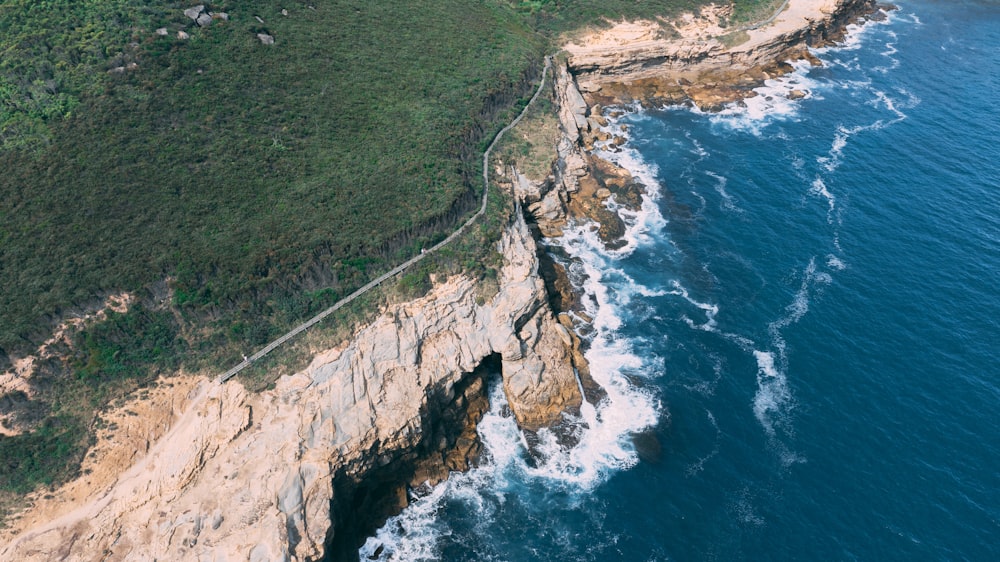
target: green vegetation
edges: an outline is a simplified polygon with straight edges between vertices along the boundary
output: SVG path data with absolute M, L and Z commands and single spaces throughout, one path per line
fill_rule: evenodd
M 550 87 L 537 100 L 535 105 L 529 109 L 521 123 L 504 137 L 495 151 L 496 158 L 501 162 L 515 164 L 520 172 L 533 181 L 543 181 L 552 171 L 552 164 L 555 158 L 555 148 L 561 135 L 555 103 L 553 99 L 553 91 Z
M 78 334 L 76 345 L 79 359 L 74 366 L 78 378 L 103 380 L 128 378 L 141 380 L 149 377 L 152 366 L 171 370 L 179 364 L 181 355 L 186 349 L 186 341 L 179 336 L 177 322 L 170 312 L 149 310 L 140 304 L 126 313 L 111 312 L 105 321 L 97 323 Z
M 9 357 L 28 354 L 52 332 L 52 319 L 94 308 L 110 290 L 136 293 L 140 304 L 73 334 L 73 347 L 55 350 L 70 361 L 45 361 L 32 381 L 38 390 L 31 406 L 42 415 L 19 417 L 29 432 L 15 438 L 0 437 L 5 459 L 52 458 L 48 463 L 10 460 L 0 468 L 0 489 L 16 493 L 69 476 L 84 447 L 95 410 L 165 372 L 222 367 L 356 289 L 370 278 L 446 235 L 479 204 L 481 149 L 523 101 L 540 69 L 545 40 L 528 29 L 519 15 L 498 3 L 449 0 L 366 3 L 332 2 L 310 8 L 303 2 L 219 2 L 208 7 L 230 17 L 201 29 L 181 12 L 189 4 L 154 0 L 20 1 L 0 4 L 0 123 L 3 141 L 0 158 L 0 316 L 0 369 L 9 367 Z M 263 46 L 256 33 L 272 34 L 276 43 Z
M 182 13 L 192 3 L 161 0 L 5 0 L 0 7 L 0 201 L 0 369 L 8 369 L 11 359 L 33 352 L 61 318 L 96 309 L 106 294 L 128 291 L 139 298 L 130 310 L 79 330 L 54 349 L 61 358 L 39 363 L 28 407 L 19 401 L 17 421 L 27 433 L 0 439 L 0 511 L 14 495 L 73 476 L 87 447 L 97 411 L 161 375 L 178 370 L 216 372 L 400 262 L 442 239 L 479 206 L 481 153 L 493 136 L 527 101 L 552 38 L 609 19 L 669 16 L 704 5 L 705 0 L 390 0 L 382 1 L 220 0 L 206 8 L 229 16 L 201 29 Z M 399 279 L 391 293 L 364 299 L 331 318 L 314 337 L 338 338 L 385 300 L 423 294 L 432 276 L 465 271 L 483 280 L 482 301 L 490 299 L 501 258 L 492 245 L 513 212 L 509 198 L 492 196 L 487 217 L 453 244 Z M 532 159 L 544 136 L 522 138 L 504 148 L 506 157 Z M 255 389 L 273 382 L 273 371 L 252 370 L 242 380 Z M 301 347 L 273 360 L 273 366 L 299 364 L 307 355 Z M 531 117 L 544 131 L 552 124 L 543 101 Z M 274 37 L 274 45 L 261 44 L 260 32 Z M 736 4 L 757 5 L 766 1 L 738 0 Z
M 75 470 L 72 463 L 67 461 L 80 454 L 79 444 L 83 437 L 83 430 L 74 420 L 58 417 L 53 417 L 48 419 L 31 434 L 4 438 L 0 439 L 0 489 L 20 494 L 28 493 L 41 484 L 51 484 L 74 474 Z
M 478 151 L 502 111 L 529 86 L 540 60 L 541 41 L 521 27 L 514 15 L 485 4 L 438 0 L 358 5 L 342 2 L 310 10 L 300 4 L 283 18 L 279 2 L 226 6 L 232 18 L 203 29 L 187 26 L 192 39 L 181 41 L 173 34 L 186 18 L 181 14 L 156 23 L 172 30 L 166 38 L 138 28 L 135 70 L 90 77 L 102 94 L 83 98 L 70 115 L 47 125 L 52 132 L 49 142 L 0 152 L 0 192 L 5 233 L 0 274 L 0 349 L 23 355 L 40 339 L 39 320 L 71 307 L 85 307 L 102 288 L 135 291 L 167 278 L 186 319 L 200 323 L 230 310 L 246 311 L 234 320 L 299 315 L 294 295 L 304 286 L 331 286 L 344 294 L 399 257 L 398 252 L 413 239 L 447 230 L 477 203 Z M 240 346 L 256 346 L 275 330 L 243 331 Z M 254 33 L 265 30 L 276 38 L 275 45 L 261 45 Z M 90 1 L 93 10 L 103 9 L 106 3 Z
M 82 97 L 101 95 L 101 81 L 96 79 L 112 68 L 134 62 L 137 50 L 128 44 L 134 39 L 133 25 L 146 25 L 154 19 L 163 19 L 164 15 L 158 6 L 126 0 L 84 1 L 60 0 L 7 0 L 0 5 L 0 145 L 4 149 L 44 144 L 53 140 L 49 125 L 69 115 L 80 105 Z
M 603 20 L 669 18 L 687 12 L 696 11 L 710 2 L 703 0 L 535 0 L 521 0 L 511 2 L 518 11 L 529 16 L 536 27 L 549 32 L 559 33 L 573 31 L 579 28 L 592 25 L 601 25 Z
M 784 0 L 733 0 L 733 11 L 730 23 L 735 26 L 744 26 L 771 17 L 778 8 L 783 4 Z

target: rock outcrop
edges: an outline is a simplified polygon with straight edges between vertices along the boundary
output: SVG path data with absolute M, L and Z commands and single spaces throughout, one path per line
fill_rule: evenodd
M 625 225 L 620 216 L 606 204 L 612 196 L 616 205 L 635 210 L 641 203 L 640 195 L 644 190 L 643 186 L 634 180 L 628 171 L 593 155 L 591 151 L 597 142 L 619 144 L 624 140 L 607 131 L 608 121 L 601 113 L 601 108 L 589 106 L 578 88 L 576 80 L 565 65 L 556 68 L 555 93 L 562 136 L 553 155 L 555 162 L 552 175 L 543 182 L 532 182 L 514 170 L 510 174 L 515 194 L 525 202 L 543 237 L 556 237 L 562 235 L 564 227 L 573 219 L 593 222 L 602 242 L 612 249 L 622 247 Z
M 668 35 L 657 22 L 636 22 L 622 23 L 566 47 L 570 68 L 588 102 L 605 104 L 639 102 L 658 105 L 692 103 L 705 110 L 717 110 L 725 103 L 754 95 L 753 89 L 767 79 L 786 73 L 791 69 L 788 62 L 805 59 L 817 63 L 807 48 L 821 46 L 842 39 L 847 24 L 876 11 L 876 0 L 793 0 L 771 23 L 754 29 L 733 29 L 722 26 L 726 15 L 710 9 L 673 30 L 679 37 Z
M 36 506 L 0 533 L 0 561 L 61 560 L 184 560 L 239 561 L 347 559 L 373 524 L 407 502 L 407 488 L 436 481 L 476 460 L 475 425 L 487 406 L 485 392 L 490 372 L 499 369 L 512 414 L 526 431 L 557 424 L 565 412 L 574 412 L 582 405 L 581 386 L 593 402 L 602 391 L 591 382 L 570 314 L 575 299 L 562 266 L 550 260 L 542 268 L 552 293 L 546 291 L 535 243 L 519 212 L 499 243 L 506 262 L 499 275 L 500 291 L 488 302 L 479 304 L 474 280 L 454 276 L 420 299 L 391 307 L 347 344 L 318 354 L 306 370 L 278 381 L 273 390 L 251 395 L 238 384 L 221 385 L 207 381 L 178 388 L 183 396 L 161 400 L 175 410 L 156 430 L 140 427 L 132 429 L 133 451 L 116 457 L 135 464 L 123 472 L 84 475 L 97 480 L 92 492 L 75 496 L 59 489 L 52 497 L 33 497 Z M 624 36 L 618 26 L 611 29 L 612 42 L 570 46 L 568 65 L 557 69 L 555 93 L 563 135 L 555 151 L 551 177 L 534 183 L 514 171 L 509 174 L 516 196 L 524 202 L 543 236 L 557 236 L 574 219 L 593 220 L 606 245 L 615 248 L 622 221 L 608 206 L 638 206 L 643 188 L 623 169 L 593 157 L 589 149 L 599 144 L 611 150 L 621 142 L 595 105 L 637 100 L 648 102 L 690 102 L 708 108 L 749 93 L 753 85 L 782 70 L 782 60 L 809 56 L 803 47 L 836 38 L 846 22 L 872 8 L 873 0 L 792 1 L 791 6 L 817 9 L 803 13 L 790 9 L 773 23 L 789 27 L 781 33 L 746 31 L 747 39 L 733 48 L 710 36 L 666 40 L 640 23 Z
M 503 234 L 500 250 L 507 259 L 500 273 L 500 290 L 491 301 L 479 305 L 474 281 L 454 276 L 422 298 L 390 308 L 348 344 L 316 356 L 307 370 L 279 380 L 273 390 L 249 395 L 239 384 L 202 383 L 171 429 L 134 466 L 80 506 L 50 506 L 45 520 L 26 514 L 15 526 L 23 531 L 0 549 L 1 560 L 316 560 L 334 548 L 357 551 L 362 514 L 395 509 L 406 502 L 405 487 L 439 479 L 451 468 L 462 468 L 463 456 L 475 451 L 474 436 L 460 422 L 456 431 L 440 427 L 442 417 L 465 418 L 473 424 L 484 408 L 484 360 L 499 363 L 509 404 L 520 426 L 530 429 L 553 424 L 583 401 L 572 366 L 571 336 L 550 311 L 538 267 L 535 243 L 520 216 Z

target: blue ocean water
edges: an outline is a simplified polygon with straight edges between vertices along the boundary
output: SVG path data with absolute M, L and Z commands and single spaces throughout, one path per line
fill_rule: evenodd
M 470 561 L 861 560 L 1000 560 L 1000 2 L 910 0 L 886 21 L 853 29 L 846 45 L 817 51 L 825 66 L 805 67 L 761 89 L 759 97 L 715 115 L 679 108 L 626 113 L 612 127 L 628 126 L 627 150 L 606 155 L 632 170 L 651 190 L 643 211 L 630 216 L 629 247 L 606 253 L 587 228 L 571 229 L 561 242 L 575 260 L 570 273 L 593 298 L 585 300 L 594 323 L 589 357 L 595 377 L 609 390 L 609 401 L 584 411 L 581 445 L 564 452 L 543 436 L 544 462 L 528 463 L 520 433 L 502 411 L 502 393 L 494 391 L 494 407 L 480 427 L 489 456 L 483 467 L 454 477 L 387 523 L 360 553 L 382 559 Z M 786 100 L 791 88 L 810 92 L 804 100 Z

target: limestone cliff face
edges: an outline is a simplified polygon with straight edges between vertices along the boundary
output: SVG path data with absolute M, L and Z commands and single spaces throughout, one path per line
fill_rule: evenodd
M 108 487 L 79 505 L 67 507 L 14 536 L 0 551 L 1 560 L 203 560 L 220 561 L 313 560 L 324 555 L 350 521 L 352 510 L 372 500 L 353 486 L 380 469 L 406 473 L 416 480 L 429 475 L 414 452 L 424 450 L 437 455 L 464 439 L 434 428 L 441 409 L 459 408 L 482 397 L 482 380 L 469 378 L 485 358 L 499 358 L 510 406 L 522 428 L 536 428 L 559 420 L 563 412 L 578 408 L 582 400 L 569 355 L 570 333 L 556 321 L 547 304 L 532 237 L 519 217 L 500 240 L 506 261 L 500 275 L 500 291 L 489 303 L 477 304 L 474 281 L 459 276 L 435 287 L 426 297 L 391 308 L 346 346 L 320 354 L 305 371 L 279 380 L 273 390 L 253 395 L 237 384 L 203 383 L 193 391 L 187 410 L 143 458 Z

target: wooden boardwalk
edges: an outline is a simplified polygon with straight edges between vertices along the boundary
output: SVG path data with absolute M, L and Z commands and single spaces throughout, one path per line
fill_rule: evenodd
M 546 57 L 541 79 L 536 92 L 516 118 L 499 132 L 485 151 L 483 157 L 483 176 L 484 192 L 480 209 L 454 232 L 437 244 L 381 275 L 321 312 L 260 349 L 224 373 L 217 379 L 220 384 L 227 381 L 249 366 L 289 340 L 318 323 L 331 314 L 393 277 L 401 273 L 453 241 L 463 233 L 467 228 L 484 214 L 488 205 L 489 182 L 489 157 L 494 147 L 508 131 L 519 123 L 543 90 L 547 75 L 551 69 L 551 57 Z

